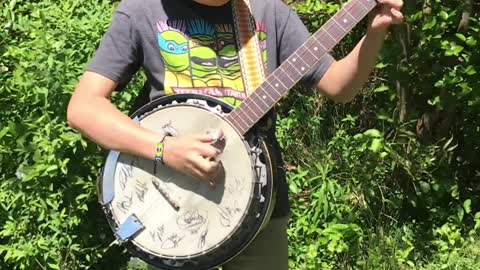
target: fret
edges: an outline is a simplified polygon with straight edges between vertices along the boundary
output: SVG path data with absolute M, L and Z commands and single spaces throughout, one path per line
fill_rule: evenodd
M 282 97 L 282 93 L 289 89 L 285 85 L 281 83 L 279 79 L 272 74 L 266 82 L 266 86 L 264 87 L 264 91 L 270 95 L 274 100 L 274 104 L 275 103 Z
M 298 49 L 289 56 L 280 67 L 267 77 L 267 79 L 252 93 L 243 101 L 241 105 L 228 115 L 226 119 L 243 135 L 284 96 L 293 85 L 297 82 L 309 71 L 311 67 L 316 66 L 322 57 L 329 51 L 360 21 L 376 6 L 375 0 L 350 0 L 342 9 L 329 20 Z
M 250 114 L 249 112 L 250 112 L 253 113 L 254 119 L 257 119 L 261 117 L 262 116 L 262 112 L 261 111 L 257 111 L 253 108 L 257 108 L 252 106 L 251 107 L 251 102 L 248 102 L 252 99 L 246 99 L 248 100 L 244 100 L 245 106 L 244 105 L 243 109 L 245 112 L 245 114 Z M 248 113 L 247 110 L 249 111 Z
M 264 105 L 266 109 L 263 109 L 264 112 L 269 110 L 270 104 L 268 104 L 262 97 L 261 99 L 260 93 L 263 92 L 263 88 L 260 86 L 257 90 L 250 95 L 249 98 L 251 97 L 252 99 L 255 98 L 256 100 L 260 100 Z M 263 108 L 263 105 L 262 106 Z
M 289 74 L 297 80 L 299 80 L 303 75 L 302 73 L 295 68 L 294 64 L 291 63 L 292 58 L 290 57 L 282 66 L 284 71 Z
M 278 68 L 278 72 L 281 77 L 282 75 L 283 80 L 285 80 L 288 85 L 292 85 L 293 86 L 297 81 L 297 80 L 292 78 L 291 75 L 286 72 L 285 71 L 282 67 Z
M 234 110 L 227 116 L 227 121 L 229 121 L 237 130 L 239 132 L 242 134 L 249 129 L 248 125 L 240 116 L 240 110 L 237 110 L 240 108 L 238 108 Z M 235 116 L 234 114 L 235 112 Z
M 268 87 L 268 83 L 267 85 L 268 80 L 261 84 L 261 86 L 262 88 L 254 92 L 256 92 L 258 91 L 259 98 L 266 103 L 269 107 L 274 105 L 276 101 L 268 92 L 266 88 Z
M 301 74 L 304 75 L 305 73 L 308 69 L 309 68 L 305 62 L 302 58 L 302 57 L 298 55 L 298 52 L 296 52 L 291 56 L 292 58 L 292 62 L 293 62 L 292 66 Z
M 256 122 L 256 118 L 251 116 L 251 114 L 247 112 L 248 107 L 245 103 L 245 105 L 240 107 L 242 107 L 242 110 L 238 113 L 241 114 L 243 113 L 244 114 L 242 115 L 246 117 L 242 117 L 240 118 L 248 125 L 252 125 Z M 246 121 L 247 120 L 249 121 Z
M 327 28 L 321 30 L 325 33 L 324 35 L 329 37 L 327 38 L 333 41 L 333 45 L 328 49 L 331 49 L 336 45 L 338 41 L 335 38 L 330 32 L 325 29 Z
M 335 34 L 334 31 L 336 31 L 337 27 L 338 27 L 333 19 L 335 17 L 332 17 L 323 25 L 322 30 L 323 30 L 335 41 L 335 45 L 339 40 L 338 39 L 338 34 Z
M 358 1 L 350 1 L 345 7 L 344 9 L 346 14 L 352 18 L 356 23 L 360 22 L 364 17 L 365 16 L 360 17 L 356 17 L 352 15 L 352 11 L 361 10 L 363 8 L 356 6 L 359 5 Z
M 246 99 L 247 102 L 250 101 L 250 104 L 247 103 L 247 105 L 256 108 L 253 110 L 257 111 L 259 116 L 262 116 L 262 114 L 270 109 L 268 108 L 270 107 L 266 106 L 262 108 L 254 99 Z M 252 104 L 253 104 L 253 106 L 249 105 Z
M 356 2 L 360 3 L 360 4 L 364 9 L 368 9 L 369 8 L 365 5 L 359 0 Z
M 329 33 L 330 29 L 330 28 L 335 27 L 333 28 L 337 27 L 335 25 L 335 21 L 334 23 L 333 19 L 335 15 L 329 19 L 322 27 L 321 29 L 322 29 L 326 32 L 330 34 L 332 33 Z M 334 36 L 330 36 L 336 41 L 337 43 L 337 40 L 335 40 Z
M 312 36 L 322 47 L 327 53 L 335 44 L 335 40 L 329 35 L 322 29 L 319 30 L 319 31 Z
M 305 43 L 305 47 L 309 49 L 314 55 L 315 59 L 319 60 L 323 55 L 323 54 L 327 52 L 327 50 L 318 40 L 314 38 L 309 38 Z
M 362 5 L 360 1 L 354 1 L 351 8 L 350 7 L 349 13 L 355 20 L 359 21 L 364 18 L 364 16 L 370 11 L 363 5 Z
M 332 20 L 334 21 L 337 26 L 336 30 L 337 29 L 343 30 L 343 32 L 347 31 L 347 27 L 346 29 L 343 24 L 338 21 L 337 18 L 333 18 Z M 340 37 L 337 39 L 339 40 L 342 38 Z
M 240 110 L 235 118 L 236 122 L 241 124 L 241 127 L 244 128 L 248 128 L 248 124 L 243 116 L 243 112 L 244 111 Z
M 279 72 L 275 72 L 271 75 L 274 79 L 270 80 L 273 82 L 269 85 L 272 85 L 274 88 L 274 92 L 278 93 L 279 94 L 279 98 L 277 99 L 281 98 L 286 91 L 289 90 L 290 86 L 285 82 L 281 81 L 283 80 L 277 76 Z M 291 86 L 293 86 L 292 84 Z M 278 90 L 279 89 L 281 90 Z
M 359 2 L 365 9 L 366 10 L 370 11 L 370 10 L 374 8 L 377 4 L 375 0 L 357 0 L 357 2 Z
M 343 30 L 338 22 L 333 18 L 334 19 L 330 19 L 333 21 L 333 26 L 330 27 L 327 31 L 334 39 L 336 42 L 337 43 L 342 39 L 344 34 L 345 34 L 345 30 Z
M 239 122 L 235 122 L 231 125 L 234 125 L 239 133 L 241 134 L 245 134 L 249 129 L 248 125 L 244 124 L 246 125 L 239 125 Z
M 304 60 L 306 63 L 309 69 L 313 66 L 318 62 L 319 58 L 313 54 L 310 50 L 305 50 L 302 54 L 301 56 Z
M 346 6 L 343 10 L 338 13 L 337 23 L 339 23 L 343 29 L 347 31 L 354 27 L 355 26 L 357 22 L 348 12 L 348 10 L 353 6 Z

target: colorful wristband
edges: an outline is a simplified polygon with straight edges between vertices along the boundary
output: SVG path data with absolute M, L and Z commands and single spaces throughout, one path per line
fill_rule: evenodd
M 167 135 L 166 135 L 157 143 L 156 147 L 155 158 L 154 156 L 155 163 L 160 163 L 164 164 L 163 157 L 164 159 L 164 141 Z
M 155 158 L 154 158 L 157 163 L 159 162 L 163 164 L 164 163 L 163 160 L 164 148 L 164 144 L 163 142 L 159 142 L 158 144 L 157 142 L 156 149 Z
M 153 166 L 154 170 L 154 174 L 156 174 L 156 170 L 158 162 L 159 163 L 164 164 L 164 141 L 167 136 L 166 134 L 157 144 L 156 146 L 156 150 L 154 158 Z

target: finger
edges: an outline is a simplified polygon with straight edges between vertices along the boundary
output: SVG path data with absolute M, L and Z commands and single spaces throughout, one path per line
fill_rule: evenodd
M 208 175 L 203 172 L 199 167 L 198 169 L 198 165 L 197 163 L 192 161 L 189 165 L 188 167 L 188 171 L 190 175 L 200 181 L 208 183 L 211 187 L 212 186 L 214 185 L 214 181 L 210 180 L 213 179 Z
M 196 148 L 198 152 L 199 155 L 206 158 L 207 159 L 211 160 L 212 159 L 216 159 L 219 155 L 220 154 L 220 150 L 209 144 L 204 143 L 200 143 Z
M 193 160 L 193 164 L 196 169 L 199 170 L 202 175 L 204 179 L 209 177 L 213 177 L 217 175 L 219 170 L 219 162 L 206 159 L 201 157 L 198 157 Z
M 388 6 L 396 9 L 399 10 L 403 7 L 403 3 L 404 4 L 402 0 L 378 0 L 379 3 L 385 6 Z
M 196 134 L 191 137 L 195 140 L 206 143 L 211 143 L 215 141 L 215 139 L 211 136 L 213 135 L 207 134 Z
M 201 171 L 194 167 L 191 167 L 190 169 L 189 167 L 190 175 L 198 180 L 205 182 L 209 182 L 208 181 L 206 177 Z
M 224 135 L 223 131 L 219 129 L 213 129 L 211 130 L 207 130 L 207 132 L 206 133 L 212 137 L 214 141 L 218 140 L 223 139 Z
M 398 10 L 392 8 L 390 12 L 391 12 L 392 16 L 392 22 L 396 24 L 402 23 L 404 19 L 403 13 Z

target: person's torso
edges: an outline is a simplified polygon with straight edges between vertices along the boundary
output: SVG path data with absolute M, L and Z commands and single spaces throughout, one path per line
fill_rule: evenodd
M 219 7 L 201 5 L 189 0 L 164 0 L 160 2 L 156 0 L 144 0 L 142 4 L 142 14 L 136 14 L 134 19 L 138 29 L 143 59 L 142 63 L 147 79 L 144 89 L 137 106 L 164 95 L 194 93 L 209 95 L 224 101 L 233 106 L 238 106 L 243 99 L 248 95 L 242 73 L 238 51 L 241 46 L 237 41 L 231 2 Z M 276 47 L 276 41 L 275 18 L 271 1 L 262 1 L 251 1 L 256 36 L 258 37 L 261 57 L 267 73 L 272 72 L 278 65 Z

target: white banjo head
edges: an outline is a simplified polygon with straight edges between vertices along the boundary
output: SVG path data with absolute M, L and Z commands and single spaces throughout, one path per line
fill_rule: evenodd
M 227 242 L 239 236 L 239 231 L 249 226 L 245 224 L 252 214 L 257 216 L 252 219 L 259 219 L 263 222 L 260 209 L 257 205 L 267 203 L 265 200 L 271 200 L 271 196 L 262 195 L 261 189 L 267 185 L 267 169 L 265 164 L 251 153 L 258 150 L 248 144 L 221 115 L 219 108 L 207 106 L 184 105 L 180 106 L 170 105 L 151 113 L 147 113 L 140 118 L 140 125 L 161 134 L 172 133 L 183 135 L 202 133 L 212 129 L 222 129 L 225 137 L 225 147 L 220 157 L 224 170 L 217 179 L 213 189 L 206 183 L 175 171 L 164 165 L 159 165 L 155 168 L 153 161 L 143 159 L 126 154 L 120 154 L 114 170 L 114 197 L 107 206 L 112 219 L 117 226 L 125 222 L 129 216 L 135 215 L 144 228 L 133 236 L 130 240 L 138 252 L 149 254 L 150 258 L 159 258 L 175 266 L 176 260 L 194 260 L 206 254 L 211 254 Z M 251 214 L 252 208 L 257 212 Z

